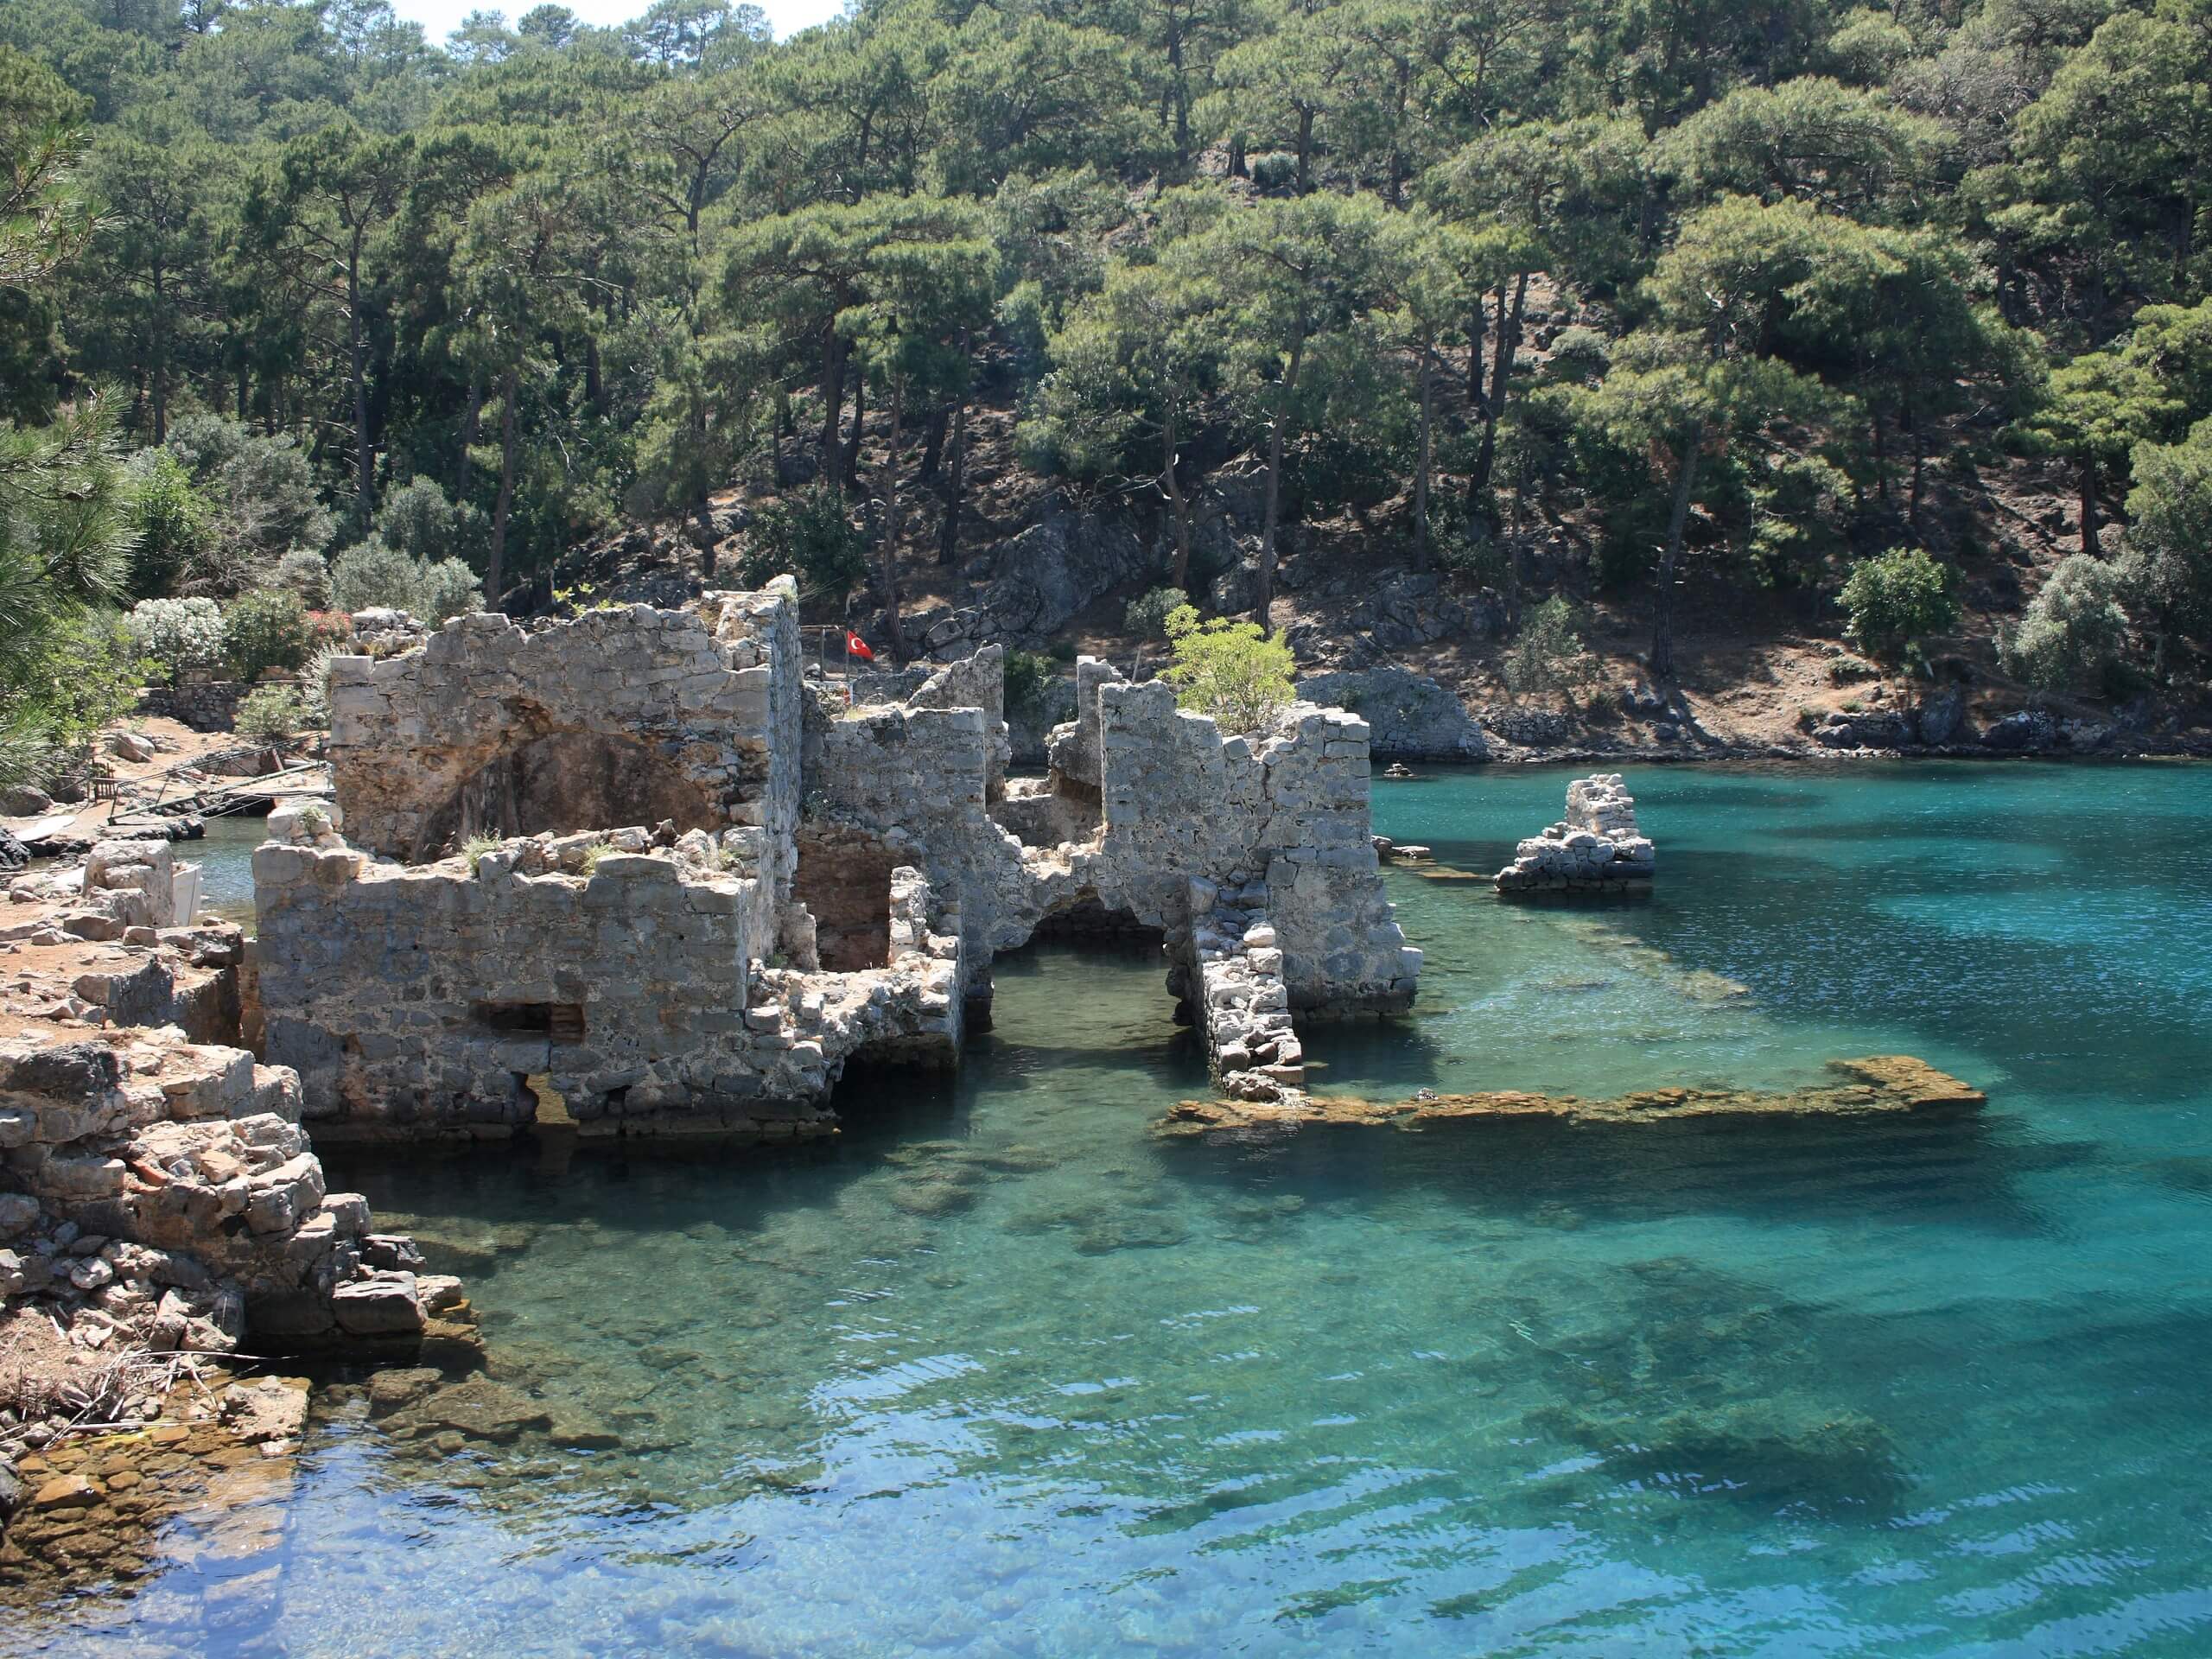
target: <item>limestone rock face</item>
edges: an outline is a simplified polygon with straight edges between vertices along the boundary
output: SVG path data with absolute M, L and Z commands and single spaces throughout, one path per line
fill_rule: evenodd
M 1595 774 L 1568 785 L 1566 818 L 1517 845 L 1515 861 L 1494 877 L 1496 889 L 1504 893 L 1620 888 L 1649 882 L 1655 869 L 1654 848 L 1637 826 L 1633 801 L 1618 774 Z
M 1370 724 L 1371 759 L 1486 760 L 1491 758 L 1490 746 L 1479 723 L 1449 689 L 1433 678 L 1395 665 L 1309 676 L 1296 683 L 1300 696 L 1315 702 L 1339 706 L 1355 711 Z

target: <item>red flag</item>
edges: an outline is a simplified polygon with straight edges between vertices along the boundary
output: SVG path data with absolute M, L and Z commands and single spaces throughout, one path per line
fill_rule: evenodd
M 845 643 L 848 655 L 872 663 L 874 659 L 873 652 L 855 632 L 847 629 L 845 636 Z

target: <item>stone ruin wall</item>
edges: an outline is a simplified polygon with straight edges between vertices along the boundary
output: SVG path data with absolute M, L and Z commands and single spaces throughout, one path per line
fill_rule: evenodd
M 937 671 L 902 703 L 845 709 L 836 688 L 801 683 L 794 606 L 789 589 L 709 596 L 691 613 L 610 610 L 531 632 L 485 615 L 450 622 L 421 651 L 385 662 L 346 661 L 334 678 L 334 758 L 341 807 L 359 842 L 385 852 L 436 859 L 480 824 L 521 834 L 476 863 L 374 864 L 327 826 L 271 820 L 277 838 L 257 855 L 260 1012 L 269 1058 L 299 1069 L 310 1121 L 348 1134 L 503 1134 L 551 1109 L 601 1131 L 717 1128 L 779 1138 L 827 1129 L 825 1099 L 848 1057 L 863 1051 L 949 1064 L 967 1018 L 987 1012 L 991 956 L 1024 944 L 1047 918 L 1091 910 L 1162 931 L 1178 995 L 1204 1007 L 1199 931 L 1238 917 L 1240 987 L 1262 963 L 1243 1037 L 1209 1043 L 1218 1067 L 1297 1065 L 1287 1010 L 1327 1014 L 1401 1011 L 1411 1003 L 1421 963 L 1391 917 L 1369 834 L 1367 724 L 1342 711 L 1297 704 L 1264 736 L 1224 738 L 1212 720 L 1180 710 L 1166 684 L 1126 684 L 1107 664 L 1080 661 L 1076 721 L 1055 733 L 1052 783 L 1007 783 L 1001 657 L 995 649 Z M 536 743 L 575 738 L 656 760 L 648 804 L 689 790 L 704 821 L 640 828 L 587 873 L 572 863 L 578 843 L 636 818 L 582 775 L 556 802 L 513 757 Z M 595 821 L 533 826 L 528 813 L 557 807 Z M 1193 893 L 1217 895 L 1221 916 L 1197 917 Z M 824 896 L 860 872 L 871 892 Z
M 694 611 L 665 612 L 639 606 L 587 613 L 571 623 L 533 632 L 500 616 L 481 613 L 446 624 L 420 651 L 382 660 L 341 656 L 332 666 L 330 757 L 340 807 L 359 845 L 405 862 L 440 857 L 475 833 L 565 832 L 672 817 L 679 830 L 750 824 L 766 831 L 778 898 L 788 885 L 786 856 L 799 808 L 799 650 L 795 595 L 772 589 L 761 594 L 715 594 Z M 519 787 L 524 822 L 502 821 Z M 683 809 L 647 813 L 646 800 Z

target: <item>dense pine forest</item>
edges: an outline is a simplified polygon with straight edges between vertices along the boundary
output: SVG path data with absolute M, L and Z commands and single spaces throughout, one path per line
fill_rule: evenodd
M 384 601 L 435 616 L 516 595 L 569 550 L 635 519 L 693 524 L 711 575 L 709 502 L 734 490 L 763 500 L 748 564 L 798 563 L 818 599 L 861 594 L 902 657 L 899 582 L 959 554 L 985 410 L 1000 411 L 1011 465 L 1072 499 L 1141 518 L 1164 552 L 1157 582 L 1205 599 L 1223 561 L 1193 531 L 1193 501 L 1227 468 L 1255 501 L 1235 605 L 1268 620 L 1284 553 L 1324 521 L 1359 570 L 1397 564 L 1497 593 L 1518 630 L 1555 589 L 1634 606 L 1650 676 L 1667 680 L 1683 613 L 1711 594 L 1802 594 L 1847 609 L 1868 653 L 1908 665 L 1957 622 L 1961 580 L 2014 484 L 2063 499 L 2069 556 L 2037 575 L 1999 641 L 2009 673 L 2051 692 L 2163 696 L 2196 684 L 2211 631 L 2212 9 L 2183 0 L 1903 0 L 1888 9 L 1820 0 L 883 0 L 778 43 L 752 6 L 664 0 L 621 29 L 585 28 L 561 5 L 474 15 L 442 45 L 376 0 L 5 0 L 0 6 L 0 641 L 10 766 L 35 771 L 156 664 L 298 665 L 339 611 Z

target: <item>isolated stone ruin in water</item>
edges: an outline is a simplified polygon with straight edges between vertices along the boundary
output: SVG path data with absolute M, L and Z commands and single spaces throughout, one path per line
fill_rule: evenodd
M 1514 861 L 1497 874 L 1494 885 L 1500 893 L 1625 888 L 1650 882 L 1655 865 L 1653 844 L 1637 828 L 1633 801 L 1618 774 L 1594 774 L 1567 785 L 1565 819 L 1548 826 L 1541 836 L 1520 841 Z
M 786 579 L 759 593 L 712 593 L 683 610 L 615 607 L 530 629 L 489 613 L 458 619 L 400 657 L 336 659 L 329 746 L 339 810 L 279 810 L 254 860 L 258 932 L 248 1027 L 270 1062 L 295 1068 L 315 1133 L 385 1138 L 500 1135 L 553 1120 L 595 1134 L 721 1133 L 781 1140 L 830 1132 L 829 1093 L 854 1058 L 952 1066 L 966 1026 L 988 1018 L 991 958 L 1049 926 L 1155 929 L 1217 1071 L 1292 1086 L 1302 1077 L 1292 1016 L 1401 1012 L 1412 1003 L 1421 961 L 1395 923 L 1370 842 L 1368 726 L 1346 712 L 1295 703 L 1265 733 L 1225 738 L 1212 720 L 1179 710 L 1167 685 L 1127 683 L 1105 663 L 1078 663 L 1077 720 L 1054 732 L 1049 778 L 1008 780 L 1000 649 L 943 667 L 902 702 L 846 707 L 846 687 L 803 671 L 794 589 Z

